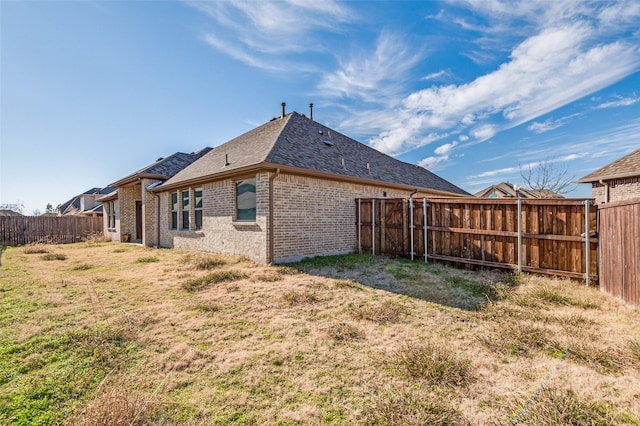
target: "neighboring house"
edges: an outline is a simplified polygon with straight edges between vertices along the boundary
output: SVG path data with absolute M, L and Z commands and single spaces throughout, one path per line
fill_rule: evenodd
M 192 250 L 243 255 L 259 263 L 278 263 L 312 256 L 353 252 L 356 244 L 356 199 L 376 197 L 469 196 L 467 192 L 421 167 L 399 161 L 295 112 L 285 115 L 283 110 L 283 115 L 213 149 L 166 181 L 142 179 L 142 187 L 154 196 L 142 198 L 143 210 L 141 230 L 144 244 Z M 141 189 L 125 193 L 119 189 L 120 217 L 134 214 L 133 194 Z
M 522 188 L 507 182 L 502 183 L 490 186 L 474 194 L 474 197 L 487 198 L 565 198 L 560 195 L 550 190 L 530 190 Z
M 581 178 L 576 182 L 583 183 L 591 183 L 592 187 L 592 196 L 597 204 L 606 203 L 640 197 L 640 148 L 629 154 Z
M 23 216 L 23 214 L 22 213 L 11 210 L 5 209 L 0 209 L 0 216 Z
M 67 215 L 101 216 L 103 213 L 102 203 L 96 200 L 101 197 L 115 190 L 115 188 L 109 187 L 104 188 L 93 188 L 85 192 L 74 197 L 70 200 L 60 205 L 58 215 L 62 216 Z
M 105 234 L 115 241 L 123 240 L 141 243 L 147 246 L 158 246 L 158 233 L 154 231 L 159 213 L 156 195 L 150 192 L 151 188 L 164 182 L 208 152 L 212 148 L 206 148 L 194 153 L 175 153 L 165 158 L 160 158 L 153 163 L 111 184 L 111 191 L 106 195 L 98 199 L 104 205 L 104 222 Z

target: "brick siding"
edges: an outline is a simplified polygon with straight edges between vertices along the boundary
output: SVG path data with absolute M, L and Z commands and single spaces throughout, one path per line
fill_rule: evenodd
M 355 202 L 356 198 L 387 197 L 408 197 L 412 191 L 405 191 L 377 186 L 356 184 L 294 175 L 280 174 L 274 179 L 274 235 L 274 263 L 298 260 L 315 255 L 327 255 L 355 252 L 357 244 Z M 421 193 L 416 196 L 427 195 Z
M 248 223 L 235 221 L 235 179 L 227 179 L 201 185 L 203 192 L 203 225 L 201 230 L 170 229 L 170 192 L 159 193 L 160 223 L 160 246 L 187 250 L 242 255 L 258 263 L 295 261 L 305 257 L 353 252 L 356 248 L 355 198 L 388 197 L 408 197 L 412 191 L 406 191 L 379 186 L 355 184 L 282 173 L 276 176 L 273 172 L 266 171 L 256 174 L 256 221 Z M 269 178 L 274 178 L 273 185 L 274 203 L 274 248 L 273 259 L 269 259 Z M 194 225 L 193 208 L 190 223 Z M 193 192 L 192 188 L 180 188 L 178 192 L 188 189 Z M 430 194 L 418 193 L 419 198 Z
M 140 184 L 130 185 L 132 186 L 118 187 L 118 197 L 120 208 L 120 235 L 130 234 L 132 241 L 136 241 L 141 242 L 141 237 L 136 236 L 136 201 L 142 201 L 141 188 Z
M 203 195 L 203 219 L 202 230 L 169 230 L 170 210 L 169 201 L 170 193 L 162 193 L 160 200 L 161 218 L 160 222 L 161 246 L 194 251 L 225 253 L 245 256 L 254 261 L 261 263 L 267 263 L 267 222 L 268 200 L 268 173 L 259 173 L 256 177 L 256 222 L 235 222 L 235 180 L 228 179 L 202 185 Z M 195 218 L 191 217 L 190 223 L 195 224 Z
M 636 198 L 640 198 L 640 177 L 629 178 L 606 181 L 602 184 L 596 182 L 592 184 L 592 197 L 595 198 L 595 203 L 600 204 L 609 202 L 613 202 Z M 607 184 L 608 186 L 608 201 L 607 198 Z

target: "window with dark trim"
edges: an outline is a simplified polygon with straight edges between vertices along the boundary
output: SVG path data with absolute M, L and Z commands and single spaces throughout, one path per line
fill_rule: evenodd
M 115 201 L 107 201 L 105 204 L 105 208 L 107 216 L 107 227 L 111 229 L 115 228 L 116 227 L 115 214 Z
M 185 190 L 181 191 L 181 200 L 182 223 L 181 229 L 185 229 L 189 229 L 189 212 L 190 194 L 190 190 Z
M 171 220 L 170 229 L 177 229 L 178 225 L 178 193 L 174 192 L 170 194 L 171 198 Z
M 202 188 L 194 188 L 194 196 L 195 200 L 194 204 L 195 222 L 195 229 L 201 231 L 202 227 L 203 209 L 202 211 L 203 195 Z
M 256 221 L 256 178 L 245 179 L 236 181 L 236 221 Z

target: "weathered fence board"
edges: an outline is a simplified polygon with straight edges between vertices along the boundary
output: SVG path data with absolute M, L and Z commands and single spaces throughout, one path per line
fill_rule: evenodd
M 630 304 L 640 307 L 640 199 L 636 199 L 607 204 L 598 205 L 600 276 L 600 286 L 601 290 Z
M 441 199 L 359 199 L 356 204 L 360 206 L 359 225 L 359 248 L 361 252 L 437 260 L 450 262 L 457 266 L 470 265 L 503 268 L 592 280 L 597 278 L 597 238 L 592 237 L 586 243 L 585 235 L 596 235 L 596 207 L 582 200 L 483 199 L 457 198 Z M 371 219 L 371 211 L 380 213 L 375 216 L 375 224 Z M 370 238 L 372 233 L 381 238 Z
M 17 246 L 34 243 L 70 243 L 84 240 L 88 235 L 102 232 L 103 226 L 102 217 L 68 216 L 0 216 L 0 245 L 7 246 Z

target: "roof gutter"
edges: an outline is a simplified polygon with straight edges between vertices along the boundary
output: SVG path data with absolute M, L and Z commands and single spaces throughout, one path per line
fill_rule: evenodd
M 389 187 L 413 192 L 414 191 L 431 193 L 437 196 L 456 197 L 469 197 L 470 195 L 457 193 L 412 185 L 392 183 L 377 180 L 360 178 L 316 171 L 266 162 L 263 162 L 249 166 L 241 167 L 234 169 L 185 180 L 169 184 L 166 183 L 152 189 L 153 192 L 159 192 L 171 190 L 215 180 L 219 180 L 238 175 L 263 170 L 279 170 L 279 173 L 289 173 L 299 175 L 333 180 L 338 181 L 370 185 Z
M 127 184 L 134 183 L 141 179 L 146 178 L 164 180 L 168 179 L 169 177 L 165 175 L 156 174 L 148 173 L 135 173 L 124 178 L 120 180 L 110 184 L 107 186 L 114 187 L 119 187 L 127 185 Z
M 607 180 L 621 179 L 623 178 L 636 177 L 640 174 L 637 172 L 625 172 L 625 173 L 597 176 L 591 178 L 587 177 L 584 177 L 575 181 L 575 182 L 580 183 L 587 183 L 600 182 Z

